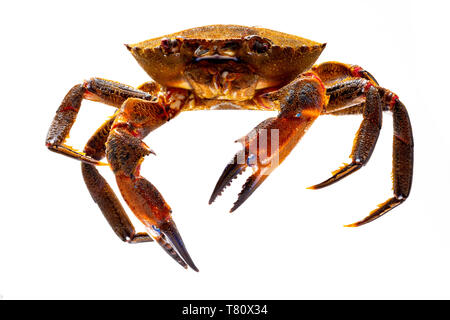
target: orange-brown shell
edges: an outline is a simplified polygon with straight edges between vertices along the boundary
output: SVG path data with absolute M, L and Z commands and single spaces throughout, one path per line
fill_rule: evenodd
M 183 43 L 191 44 L 207 42 L 222 43 L 228 41 L 238 41 L 244 43 L 247 36 L 257 36 L 270 40 L 272 46 L 268 53 L 257 55 L 241 51 L 238 57 L 241 62 L 249 65 L 261 79 L 258 88 L 280 85 L 287 83 L 312 66 L 323 50 L 326 45 L 300 37 L 280 32 L 262 28 L 233 25 L 209 25 L 185 30 L 175 33 L 129 45 L 127 47 L 144 70 L 157 82 L 163 85 L 190 89 L 184 77 L 184 72 L 186 65 L 192 62 L 194 57 L 188 53 L 177 53 L 166 55 L 160 47 L 162 39 L 182 39 Z

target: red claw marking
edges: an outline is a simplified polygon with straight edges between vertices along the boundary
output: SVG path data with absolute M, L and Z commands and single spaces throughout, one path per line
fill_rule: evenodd
M 370 73 L 359 66 L 355 66 L 351 67 L 351 74 L 355 77 L 359 77 L 364 78 L 370 81 L 371 81 L 372 84 L 377 86 L 379 85 L 376 79 Z
M 364 93 L 365 92 L 369 91 L 370 88 L 374 86 L 371 82 L 369 82 L 365 85 L 364 89 Z
M 389 104 L 389 110 L 393 110 L 395 105 L 399 102 L 399 97 L 397 95 L 393 94 L 391 100 Z
M 351 68 L 351 72 L 354 77 L 361 77 L 362 71 L 363 71 L 362 67 L 358 66 L 355 66 Z
M 317 81 L 320 85 L 320 87 L 321 87 L 323 91 L 325 91 L 325 87 L 322 81 L 318 76 L 316 73 L 312 72 L 308 72 L 303 74 L 304 77 L 311 77 Z

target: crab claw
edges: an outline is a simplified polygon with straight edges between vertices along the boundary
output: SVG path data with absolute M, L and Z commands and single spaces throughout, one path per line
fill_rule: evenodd
M 242 188 L 241 192 L 238 194 L 238 198 L 235 202 L 233 206 L 230 210 L 230 214 L 234 211 L 244 203 L 250 196 L 262 183 L 268 176 L 269 173 L 264 169 L 259 169 L 253 173 L 246 181 Z
M 247 180 L 238 196 L 237 200 L 234 204 L 230 211 L 231 212 L 235 211 L 261 184 L 278 164 L 279 147 L 277 123 L 277 118 L 269 118 L 261 123 L 256 127 L 246 136 L 236 141 L 242 143 L 243 149 L 235 154 L 232 160 L 225 168 L 217 183 L 211 196 L 209 202 L 210 205 L 236 177 L 244 172 L 249 167 L 253 168 L 254 172 Z M 268 129 L 275 129 L 275 131 L 270 130 L 271 135 L 267 135 Z
M 170 218 L 164 222 L 158 227 L 152 225 L 152 227 L 147 229 L 147 231 L 154 240 L 176 261 L 185 268 L 190 267 L 197 272 L 199 271 L 189 254 L 174 221 Z
M 125 200 L 129 204 L 137 218 L 143 223 L 148 234 L 162 247 L 164 251 L 176 261 L 184 268 L 191 267 L 193 270 L 198 271 L 186 248 L 174 221 L 171 216 L 171 209 L 157 189 L 147 180 L 137 174 L 131 178 L 126 175 L 118 173 L 116 178 L 119 188 Z
M 230 182 L 239 175 L 244 172 L 247 167 L 245 163 L 238 164 L 238 159 L 240 157 L 238 152 L 232 160 L 225 168 L 216 185 L 213 191 L 209 200 L 210 206 L 214 202 L 217 197 L 221 195 L 224 189 L 232 183 Z
M 244 148 L 236 154 L 231 162 L 226 166 L 215 187 L 208 204 L 211 204 L 235 178 L 249 167 L 253 168 L 253 174 L 248 178 L 230 212 L 234 211 L 247 200 L 250 196 L 264 181 L 273 170 L 284 160 L 300 139 L 315 119 L 317 116 L 305 116 L 294 118 L 279 117 L 266 119 L 256 127 L 246 136 L 238 141 L 242 143 Z
M 232 180 L 245 171 L 249 167 L 254 168 L 254 172 L 247 180 L 238 196 L 238 198 L 231 209 L 230 213 L 236 210 L 262 183 L 274 168 L 270 171 L 270 167 L 262 166 L 260 162 L 256 163 L 256 157 L 254 153 L 249 152 L 248 147 L 247 149 L 242 150 L 235 155 L 233 159 L 225 168 L 214 189 L 208 204 L 212 204 L 219 195 L 221 195 L 224 189 L 231 184 Z
M 240 163 L 239 159 L 242 159 L 245 152 L 243 149 L 242 151 L 237 153 L 233 159 L 225 168 L 214 189 L 209 201 L 209 204 L 212 204 L 215 200 L 222 192 L 225 188 L 231 184 L 231 181 L 241 174 L 250 166 L 255 166 L 250 161 L 253 157 L 253 155 L 247 155 L 247 161 Z M 230 211 L 231 212 L 235 211 L 256 189 L 266 178 L 268 174 L 267 170 L 263 169 L 257 168 L 253 174 L 249 177 L 244 185 L 242 190 L 239 194 L 237 200 Z

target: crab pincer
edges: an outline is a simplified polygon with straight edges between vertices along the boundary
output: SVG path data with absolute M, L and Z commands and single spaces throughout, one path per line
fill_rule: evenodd
M 144 158 L 153 152 L 142 140 L 146 135 L 166 121 L 165 116 L 161 109 L 163 108 L 160 102 L 148 101 L 140 99 L 128 99 L 122 107 L 122 112 L 117 116 L 112 125 L 111 130 L 106 142 L 106 157 L 115 175 L 119 189 L 124 199 L 137 218 L 143 223 L 148 234 L 176 261 L 185 268 L 190 267 L 194 270 L 198 271 L 186 248 L 175 223 L 171 216 L 172 210 L 155 186 L 140 174 L 140 168 Z
M 247 135 L 239 140 L 243 145 L 243 150 L 239 151 L 225 168 L 214 189 L 209 201 L 210 205 L 231 182 L 235 178 L 250 166 L 254 171 L 244 184 L 240 193 L 230 212 L 234 211 L 247 200 L 250 195 L 257 189 L 277 166 L 282 163 L 321 112 L 325 102 L 325 89 L 320 80 L 313 74 L 307 74 L 296 79 L 282 89 L 264 95 L 264 98 L 280 104 L 280 112 L 277 117 L 267 119 L 259 124 Z
M 120 190 L 125 200 L 139 220 L 143 223 L 148 234 L 176 261 L 185 268 L 190 267 L 197 272 L 198 270 L 188 252 L 176 225 L 171 216 L 171 209 L 157 189 L 149 181 L 142 177 L 128 177 L 122 174 L 116 174 L 116 180 Z
M 266 178 L 272 169 L 272 161 L 276 163 L 278 154 L 276 150 L 277 146 L 270 146 L 273 148 L 264 148 L 264 144 L 270 143 L 267 139 L 272 140 L 272 136 L 267 137 L 267 129 L 263 128 L 265 123 L 267 123 L 274 118 L 266 120 L 255 128 L 246 136 L 236 141 L 243 143 L 243 149 L 236 154 L 231 161 L 225 168 L 214 189 L 209 201 L 209 205 L 213 203 L 217 196 L 221 195 L 222 191 L 231 184 L 231 181 L 244 172 L 247 168 L 251 167 L 254 172 L 247 180 L 233 207 L 230 211 L 231 213 L 238 208 L 256 189 Z M 270 132 L 276 136 L 278 132 Z M 258 140 L 260 143 L 261 148 L 258 145 Z M 273 140 L 277 142 L 277 138 Z

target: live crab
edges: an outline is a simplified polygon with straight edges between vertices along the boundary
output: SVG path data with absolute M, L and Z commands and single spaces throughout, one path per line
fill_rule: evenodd
M 292 35 L 262 28 L 228 25 L 213 25 L 191 29 L 126 46 L 137 61 L 154 81 L 144 83 L 136 88 L 109 80 L 93 78 L 75 86 L 68 92 L 57 111 L 47 135 L 46 145 L 50 150 L 81 161 L 83 177 L 90 194 L 119 238 L 129 243 L 155 241 L 183 267 L 198 271 L 187 250 L 171 216 L 171 209 L 156 188 L 140 174 L 140 167 L 144 157 L 153 151 L 142 141 L 148 134 L 183 111 L 223 109 L 264 110 L 278 111 L 278 115 L 264 121 L 241 140 L 243 148 L 226 167 L 213 190 L 210 205 L 229 183 L 247 168 L 252 166 L 253 172 L 244 185 L 231 211 L 236 210 L 286 157 L 319 115 L 362 114 L 362 122 L 354 140 L 350 164 L 346 164 L 334 172 L 331 178 L 310 188 L 319 189 L 338 181 L 359 169 L 368 162 L 376 143 L 382 124 L 382 111 L 390 111 L 393 115 L 393 197 L 381 204 L 364 219 L 348 226 L 359 226 L 374 220 L 405 201 L 410 192 L 413 169 L 413 135 L 407 110 L 396 94 L 380 86 L 373 76 L 361 67 L 337 62 L 329 62 L 313 65 L 325 47 L 323 44 Z M 117 108 L 115 114 L 96 131 L 81 152 L 65 144 L 83 99 L 101 102 Z M 96 168 L 105 156 L 115 175 L 121 194 L 130 208 L 145 227 L 146 233 L 136 232 L 119 200 Z

